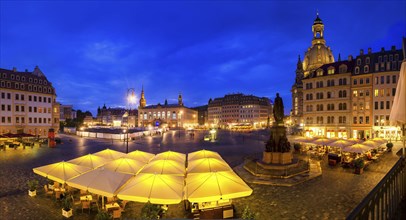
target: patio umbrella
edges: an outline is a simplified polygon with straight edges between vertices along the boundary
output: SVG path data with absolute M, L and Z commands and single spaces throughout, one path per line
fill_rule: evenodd
M 206 158 L 215 158 L 221 160 L 223 160 L 221 156 L 216 152 L 207 150 L 201 150 L 193 152 L 192 152 L 188 154 L 188 161 L 201 159 Z
M 111 161 L 104 165 L 104 168 L 113 171 L 123 173 L 131 174 L 136 175 L 145 165 L 145 163 L 135 160 L 128 158 L 122 157 L 124 158 L 121 158 Z
M 89 154 L 67 161 L 74 164 L 83 166 L 88 167 L 92 169 L 94 169 L 101 166 L 105 164 L 110 160 L 103 157 L 91 154 Z
M 355 144 L 344 148 L 343 151 L 348 152 L 360 153 L 364 153 L 372 149 L 371 147 L 366 145 L 360 144 Z
M 293 140 L 296 142 L 303 143 L 307 144 L 312 143 L 313 139 L 314 140 L 316 139 L 313 137 L 298 137 Z
M 195 173 L 215 172 L 216 171 L 230 171 L 232 170 L 228 164 L 225 161 L 214 158 L 204 158 L 202 159 L 201 159 L 189 161 L 187 171 L 188 174 Z
M 145 173 L 141 173 L 129 180 L 127 184 L 123 186 L 117 194 L 117 197 L 122 200 L 126 200 L 146 203 L 148 201 L 154 204 L 179 204 L 183 200 L 184 178 L 183 176 L 166 175 Z
M 381 145 L 383 143 L 379 142 L 376 142 L 372 140 L 368 140 L 361 143 L 361 144 L 369 146 L 373 148 L 375 148 Z
M 100 151 L 92 154 L 98 156 L 99 156 L 112 160 L 120 158 L 125 156 L 126 154 L 122 152 L 117 151 L 109 149 L 107 149 Z
M 160 153 L 155 156 L 152 160 L 172 160 L 177 161 L 183 163 L 185 163 L 186 155 L 184 154 L 172 151 L 165 151 L 167 152 Z
M 337 147 L 342 149 L 349 146 L 353 145 L 354 143 L 350 141 L 341 139 L 342 140 L 337 140 L 333 142 L 332 142 L 328 145 L 332 147 Z
M 353 142 L 355 144 L 363 142 L 362 141 L 362 140 L 355 138 L 350 138 L 346 140 Z
M 39 167 L 35 168 L 33 168 L 33 172 L 37 174 L 60 183 L 64 183 L 68 180 L 75 177 L 87 172 L 91 170 L 91 168 L 74 164 L 69 162 L 61 161 L 63 162 L 59 162 Z
M 377 137 L 376 137 L 372 139 L 369 140 L 382 144 L 387 142 L 385 139 Z
M 102 167 L 97 169 L 96 169 L 66 181 L 67 184 L 72 187 L 83 190 L 86 190 L 92 193 L 108 197 L 112 197 L 116 195 L 116 191 L 128 181 L 134 175 L 122 173 L 111 171 Z
M 389 119 L 392 122 L 401 126 L 403 134 L 403 148 L 402 153 L 405 158 L 405 145 L 406 133 L 405 129 L 406 121 L 406 53 L 405 55 L 406 47 L 406 38 L 403 38 L 403 55 L 404 59 L 402 63 L 397 84 L 396 91 Z
M 337 140 L 327 138 L 321 137 L 322 138 L 318 138 L 310 142 L 317 145 L 327 146 L 331 143 Z
M 186 198 L 191 202 L 205 202 L 214 201 L 238 198 L 248 196 L 252 194 L 252 189 L 237 175 L 232 171 L 224 171 L 220 172 L 200 173 L 193 174 L 189 174 L 186 179 L 186 185 L 185 189 L 186 193 Z
M 183 176 L 185 173 L 185 167 L 184 163 L 172 160 L 153 160 L 142 169 L 141 169 L 140 173 L 148 173 L 155 174 L 153 173 L 160 174 L 169 174 Z
M 127 154 L 126 157 L 129 158 L 140 161 L 144 163 L 148 163 L 155 155 L 153 154 L 138 150 L 136 150 Z

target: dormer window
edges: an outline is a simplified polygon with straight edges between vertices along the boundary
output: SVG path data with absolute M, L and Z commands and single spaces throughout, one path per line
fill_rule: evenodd
M 20 76 L 17 75 L 16 78 L 17 81 L 20 81 Z
M 346 73 L 347 71 L 347 66 L 345 65 L 341 65 L 339 68 L 339 73 Z
M 359 69 L 360 71 L 359 67 L 356 67 L 355 70 L 355 74 L 359 74 Z
M 367 66 L 364 66 L 364 73 L 368 73 L 369 71 L 369 66 L 365 65 Z
M 20 79 L 23 81 L 27 80 L 26 79 L 24 76 Z
M 40 84 L 42 84 L 42 80 L 40 78 L 39 83 Z
M 11 77 L 12 80 L 16 79 L 15 78 L 14 74 L 12 74 Z
M 321 69 L 317 70 L 317 76 L 323 76 L 323 71 L 324 70 Z
M 32 78 L 29 78 L 29 82 L 32 83 Z
M 370 57 L 367 57 L 365 62 L 366 64 L 370 64 Z
M 36 79 L 34 79 L 34 83 L 37 84 L 38 80 Z
M 3 78 L 6 78 L 7 76 L 7 74 L 5 73 L 3 73 Z
M 358 58 L 357 61 L 357 65 L 361 65 L 361 59 Z
M 334 67 L 330 67 L 329 69 L 328 67 L 328 74 L 330 75 L 335 73 L 335 68 Z
M 44 85 L 47 85 L 47 81 L 45 79 L 44 81 Z

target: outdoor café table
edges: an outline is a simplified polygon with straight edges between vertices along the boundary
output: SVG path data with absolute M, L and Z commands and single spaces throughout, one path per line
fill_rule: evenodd
M 118 203 L 116 202 L 112 203 L 109 203 L 105 205 L 106 210 L 109 211 L 109 209 L 119 209 L 120 207 Z
M 54 188 L 54 189 L 55 192 L 59 192 L 64 193 L 66 191 L 65 188 Z
M 83 200 L 87 201 L 91 201 L 92 199 L 92 195 L 83 195 L 85 196 L 80 196 L 80 200 L 83 201 Z

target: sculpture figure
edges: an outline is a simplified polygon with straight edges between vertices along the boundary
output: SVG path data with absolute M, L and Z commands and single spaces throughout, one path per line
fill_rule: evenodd
M 279 95 L 279 93 L 277 93 L 274 101 L 274 105 L 273 112 L 276 125 L 281 124 L 283 124 L 284 112 L 283 100 L 282 99 Z

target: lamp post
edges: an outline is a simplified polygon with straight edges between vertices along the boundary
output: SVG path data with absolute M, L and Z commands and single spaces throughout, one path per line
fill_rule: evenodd
M 128 153 L 128 142 L 130 129 L 129 128 L 129 124 L 131 108 L 131 104 L 132 104 L 136 103 L 136 99 L 135 92 L 134 88 L 131 88 L 127 89 L 127 95 L 128 113 L 124 115 L 128 116 L 127 117 L 127 121 L 126 126 L 128 128 L 123 131 L 126 133 L 126 153 Z
M 183 111 L 181 110 L 179 113 L 179 126 L 178 124 L 179 128 L 179 137 L 180 139 L 181 127 L 181 123 Z

